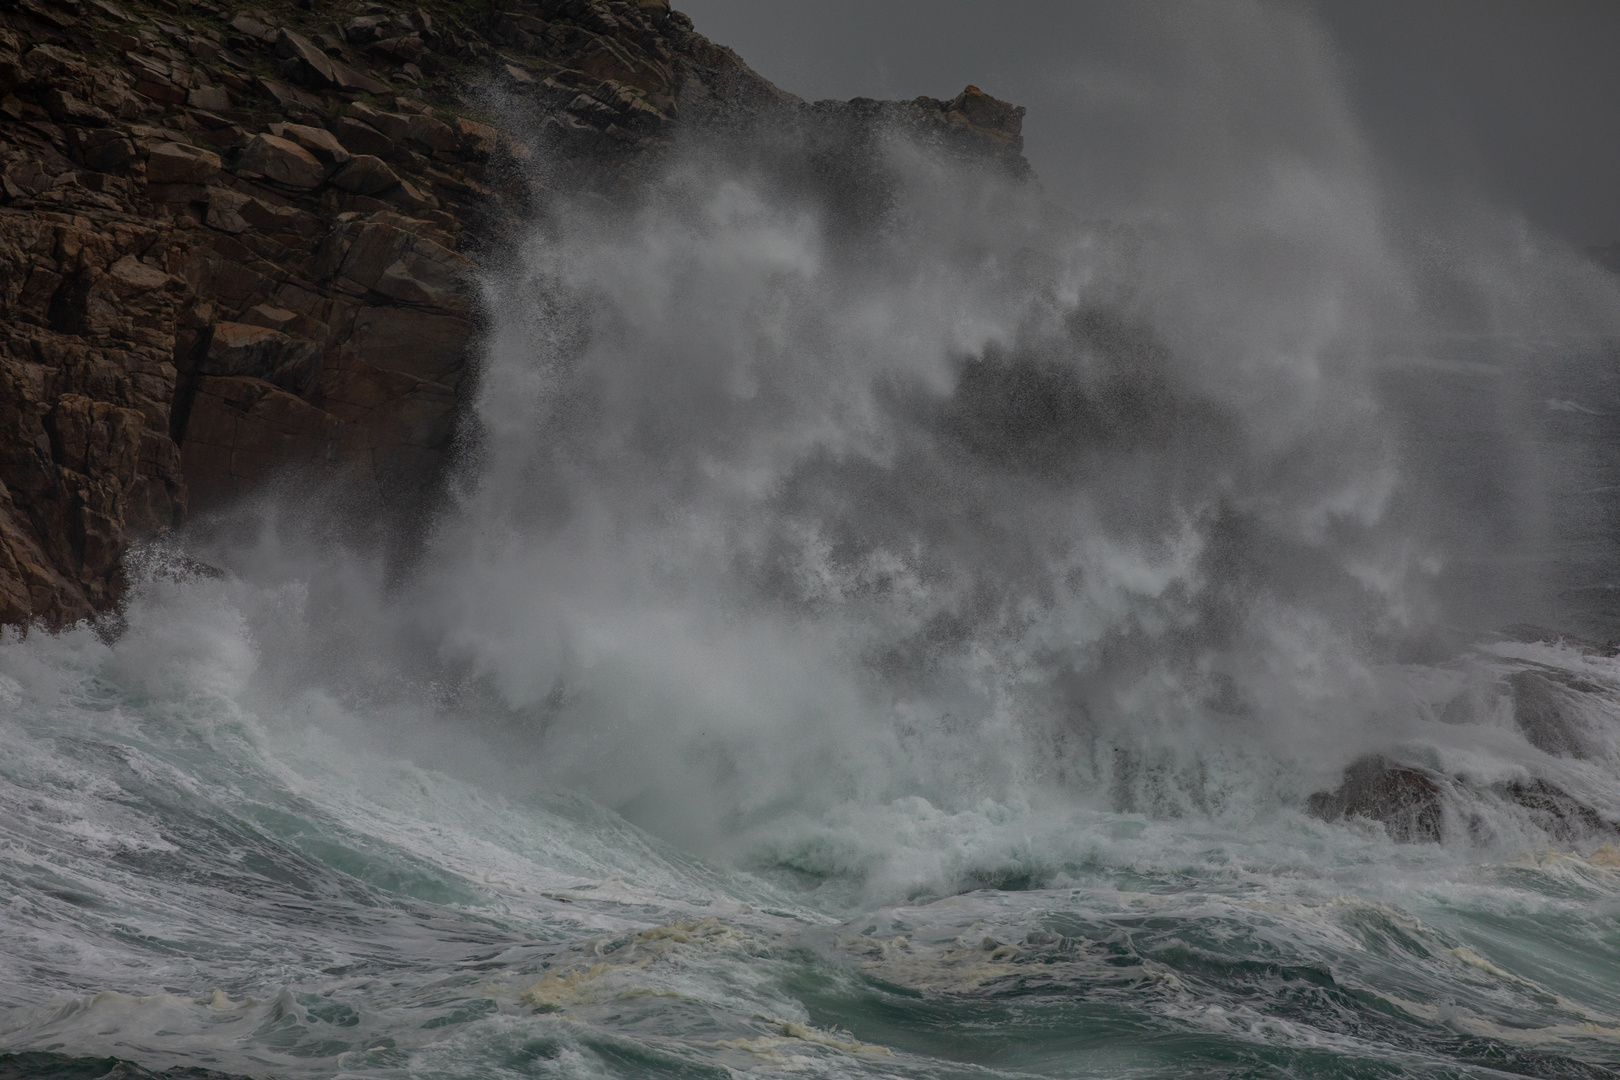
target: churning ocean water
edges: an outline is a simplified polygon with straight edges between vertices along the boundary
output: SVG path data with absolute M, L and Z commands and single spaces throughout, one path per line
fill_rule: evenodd
M 1483 208 L 1426 229 L 1390 200 L 1337 92 L 1322 42 L 1302 19 L 1232 7 L 1172 36 L 1186 50 L 1227 49 L 1225 84 L 1114 86 L 1134 121 L 1176 147 L 1134 207 L 1095 221 L 1050 207 L 1034 187 L 893 135 L 846 143 L 832 120 L 693 138 L 628 206 L 557 198 L 485 291 L 489 328 L 467 440 L 443 510 L 409 544 L 380 543 L 325 496 L 289 486 L 130 556 L 130 604 L 116 621 L 0 641 L 0 1047 L 277 1077 L 1608 1077 L 1620 1074 L 1620 570 L 1619 288 L 1601 272 Z

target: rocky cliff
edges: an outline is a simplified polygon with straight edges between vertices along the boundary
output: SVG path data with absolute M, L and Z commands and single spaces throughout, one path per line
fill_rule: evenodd
M 455 428 L 477 332 L 476 275 L 520 224 L 543 214 L 548 187 L 620 192 L 683 132 L 779 112 L 866 130 L 897 123 L 1021 170 L 1020 110 L 971 88 L 951 101 L 804 103 L 770 84 L 661 0 L 427 0 L 423 4 L 272 2 L 240 9 L 205 0 L 3 0 L 0 20 L 0 622 L 66 625 L 118 603 L 122 555 L 133 541 L 182 526 L 188 516 L 290 473 L 341 486 L 383 511 L 409 512 L 430 492 Z

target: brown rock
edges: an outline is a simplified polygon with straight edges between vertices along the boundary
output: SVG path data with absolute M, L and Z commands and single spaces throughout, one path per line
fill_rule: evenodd
M 975 86 L 970 85 L 946 106 L 947 113 L 958 113 L 973 125 L 1002 133 L 1010 137 L 1020 136 L 1025 109 L 989 95 Z
M 409 133 L 412 118 L 405 115 L 378 110 L 360 101 L 350 104 L 346 112 L 347 116 L 366 124 L 379 131 L 391 140 L 396 142 L 405 138 Z
M 300 318 L 298 313 L 287 309 L 265 304 L 259 304 L 250 309 L 242 318 L 242 322 L 248 325 L 262 327 L 290 334 Z
M 498 142 L 498 132 L 492 126 L 463 118 L 456 118 L 454 125 L 458 140 L 457 147 L 462 154 L 479 159 L 485 158 L 494 153 Z
M 232 104 L 229 93 L 222 87 L 206 86 L 189 90 L 187 97 L 187 102 L 191 108 L 216 112 L 222 112 L 230 109 Z
M 296 339 L 278 330 L 237 322 L 219 322 L 214 325 L 205 356 L 200 360 L 197 370 L 200 374 L 210 376 L 248 376 L 266 381 L 294 393 L 300 393 L 307 389 L 319 365 L 322 351 L 319 343 Z
M 182 105 L 187 101 L 188 91 L 169 79 L 149 71 L 137 71 L 134 88 L 135 92 L 149 99 L 163 104 Z
M 355 157 L 332 178 L 332 185 L 341 189 L 363 195 L 375 195 L 388 190 L 399 183 L 399 178 L 388 165 L 375 156 L 364 154 Z
M 46 104 L 47 110 L 53 118 L 63 123 L 85 126 L 103 126 L 112 122 L 113 117 L 104 110 L 60 89 L 53 88 L 46 94 Z
M 311 116 L 319 116 L 324 110 L 324 104 L 320 98 L 310 95 L 283 81 L 256 76 L 255 83 L 260 89 L 274 100 L 284 113 L 294 117 Z
M 147 160 L 147 179 L 149 183 L 164 184 L 206 184 L 218 174 L 222 166 L 219 155 L 211 151 L 182 143 L 164 142 L 152 146 Z
M 334 133 L 341 143 L 353 153 L 373 155 L 384 159 L 392 154 L 395 148 L 394 141 L 372 126 L 354 117 L 344 116 L 334 122 Z
M 209 226 L 227 233 L 236 234 L 246 232 L 252 227 L 242 214 L 243 208 L 253 200 L 248 196 L 227 188 L 209 187 L 207 191 L 208 210 L 204 222 Z
M 121 258 L 109 268 L 109 278 L 122 288 L 126 295 L 138 295 L 149 294 L 169 286 L 172 280 L 169 274 L 143 262 L 132 253 Z
M 253 137 L 239 159 L 236 170 L 239 174 L 261 177 L 290 188 L 306 190 L 320 186 L 326 178 L 326 167 L 306 149 L 290 140 L 262 133 Z
M 245 36 L 261 41 L 269 42 L 275 40 L 275 31 L 264 23 L 245 13 L 238 13 L 229 24 L 229 28 Z
M 439 464 L 450 439 L 457 398 L 453 388 L 393 371 L 386 371 L 352 357 L 343 364 L 323 372 L 317 394 L 321 407 L 343 421 L 341 452 L 342 460 L 367 472 L 385 494 L 419 498 Z
M 404 137 L 409 142 L 415 143 L 433 152 L 451 153 L 458 149 L 460 140 L 454 130 L 444 123 L 424 114 L 417 114 L 409 118 Z
M 336 274 L 362 291 L 371 291 L 395 300 L 463 316 L 469 313 L 471 260 L 427 238 L 388 223 L 372 222 L 348 230 L 352 240 Z
M 402 178 L 399 185 L 384 193 L 381 197 L 407 211 L 417 213 L 438 208 L 437 199 L 424 192 L 410 181 Z
M 277 54 L 292 63 L 300 78 L 307 85 L 347 90 L 357 90 L 375 94 L 387 93 L 389 88 L 382 82 L 331 57 L 303 36 L 283 28 L 276 37 Z
M 342 425 L 335 417 L 264 381 L 248 377 L 207 377 L 200 378 L 180 459 L 196 504 L 206 506 L 248 492 L 278 473 L 328 468 L 336 461 Z
M 452 383 L 464 365 L 467 346 L 472 339 L 472 328 L 466 320 L 448 315 L 406 308 L 368 307 L 355 314 L 349 346 L 360 359 L 379 368 L 424 379 Z
M 312 154 L 329 170 L 335 169 L 348 161 L 351 155 L 341 142 L 330 132 L 324 129 L 304 125 L 279 123 L 270 125 L 271 134 L 294 141 Z

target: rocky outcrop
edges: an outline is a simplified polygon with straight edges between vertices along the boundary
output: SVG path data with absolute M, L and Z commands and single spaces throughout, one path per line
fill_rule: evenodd
M 632 189 L 641 166 L 671 145 L 678 131 L 778 115 L 863 129 L 902 124 L 920 138 L 1021 169 L 1020 110 L 970 87 L 954 100 L 803 104 L 700 35 L 662 0 L 430 0 L 419 5 L 350 2 L 234 8 L 208 0 L 15 0 L 0 6 L 0 556 L 0 622 L 63 625 L 117 604 L 120 557 L 129 544 L 289 472 L 346 484 L 381 512 L 408 513 L 430 492 L 455 428 L 477 324 L 477 269 L 543 207 L 546 190 L 582 184 L 607 195 Z
M 1399 842 L 1442 841 L 1443 814 L 1441 781 L 1425 770 L 1395 764 L 1377 755 L 1357 760 L 1347 768 L 1341 785 L 1335 791 L 1312 794 L 1307 801 L 1307 812 L 1325 821 L 1336 822 L 1349 816 L 1383 824 L 1391 839 Z
M 1477 785 L 1464 776 L 1448 776 L 1427 768 L 1398 763 L 1377 755 L 1368 755 L 1348 765 L 1339 788 L 1310 795 L 1305 806 L 1309 815 L 1331 823 L 1356 818 L 1382 825 L 1390 839 L 1400 843 L 1441 842 L 1454 838 L 1486 842 L 1492 835 L 1486 811 L 1503 814 L 1559 843 L 1620 836 L 1620 822 L 1615 822 L 1560 787 L 1544 779 L 1532 777 Z

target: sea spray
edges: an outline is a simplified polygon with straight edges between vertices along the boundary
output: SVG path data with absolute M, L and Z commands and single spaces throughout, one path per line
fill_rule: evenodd
M 1151 181 L 1102 220 L 1048 204 L 1035 184 L 860 112 L 825 105 L 687 137 L 636 192 L 554 201 L 487 292 L 488 332 L 466 458 L 432 530 L 399 561 L 290 490 L 244 504 L 136 558 L 123 624 L 8 640 L 0 652 L 4 1043 L 297 1076 L 612 1075 L 777 1068 L 831 1075 L 1087 1074 L 1601 1076 L 1615 1066 L 1620 993 L 1613 976 L 1617 666 L 1601 647 L 1552 634 L 1488 635 L 1455 616 L 1447 576 L 1467 491 L 1436 482 L 1430 454 L 1489 443 L 1522 412 L 1414 415 L 1398 390 L 1445 377 L 1475 339 L 1494 373 L 1559 337 L 1561 421 L 1608 411 L 1586 345 L 1609 325 L 1589 312 L 1615 290 L 1563 255 L 1499 242 L 1507 228 L 1454 229 L 1438 266 L 1383 187 L 1339 95 L 1331 54 L 1302 13 L 1239 5 L 1140 31 L 1177 80 L 1138 76 L 1114 102 L 1142 134 Z M 1405 781 L 1434 833 L 1400 834 L 1366 795 Z M 1512 443 L 1472 473 L 1484 488 L 1522 458 Z

